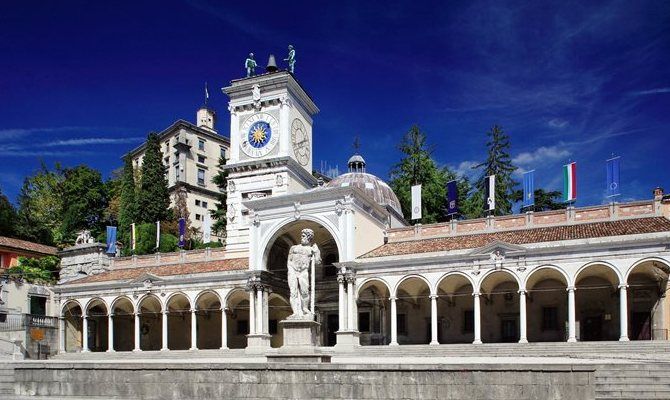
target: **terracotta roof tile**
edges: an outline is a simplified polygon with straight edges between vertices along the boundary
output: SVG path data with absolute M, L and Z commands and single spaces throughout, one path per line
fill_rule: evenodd
M 8 237 L 0 236 L 0 247 L 5 247 L 10 248 L 19 252 L 22 251 L 44 255 L 57 255 L 57 248 L 55 247 L 40 244 Z
M 149 267 L 137 267 L 117 269 L 110 270 L 100 274 L 88 276 L 69 283 L 73 284 L 115 281 L 129 281 L 137 278 L 144 274 L 152 274 L 158 276 L 173 276 L 225 271 L 244 270 L 248 269 L 248 258 L 237 258 L 222 260 L 157 266 Z
M 493 242 L 498 241 L 519 245 L 533 243 L 615 236 L 661 232 L 670 232 L 670 220 L 664 217 L 643 218 L 549 227 L 534 228 L 518 230 L 436 238 L 387 243 L 365 254 L 360 258 L 367 258 L 402 255 L 477 248 L 485 246 Z

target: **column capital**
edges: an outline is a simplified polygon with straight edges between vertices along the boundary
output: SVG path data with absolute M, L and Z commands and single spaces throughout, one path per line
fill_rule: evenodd
M 518 293 L 520 295 L 526 295 L 527 293 L 527 291 L 523 289 L 521 290 L 519 290 Z
M 626 284 L 621 284 L 617 286 L 619 287 L 617 288 L 622 289 L 626 289 L 630 286 Z
M 576 287 L 574 286 L 569 286 L 565 289 L 567 290 L 565 291 L 572 292 L 576 291 Z
M 389 297 L 389 300 L 393 302 L 394 302 L 398 299 L 396 298 L 398 297 L 393 296 Z
M 438 299 L 439 297 L 439 295 L 437 294 L 430 294 L 429 297 L 431 299 Z
M 474 292 L 473 294 L 472 292 L 472 296 L 477 297 L 478 297 L 482 294 L 478 292 Z

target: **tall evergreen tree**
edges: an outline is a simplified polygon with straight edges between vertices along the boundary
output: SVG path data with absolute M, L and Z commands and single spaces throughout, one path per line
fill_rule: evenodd
M 446 204 L 446 184 L 450 178 L 445 168 L 439 168 L 431 156 L 432 150 L 428 147 L 425 134 L 421 132 L 418 126 L 414 125 L 403 138 L 398 147 L 404 156 L 398 164 L 394 166 L 390 174 L 391 178 L 390 185 L 398 197 L 405 217 L 408 221 L 411 216 L 411 186 L 415 184 L 422 184 L 422 214 L 421 223 L 431 223 L 447 220 L 444 212 Z
M 78 230 L 89 229 L 94 237 L 103 232 L 103 215 L 108 202 L 107 195 L 100 172 L 84 165 L 63 170 L 64 179 L 61 184 L 62 205 L 60 229 L 60 233 L 63 243 L 73 243 Z
M 226 233 L 227 213 L 226 215 L 227 207 L 227 183 L 228 171 L 225 167 L 225 158 L 219 158 L 219 171 L 212 179 L 213 183 L 217 185 L 219 192 L 217 195 L 216 208 L 215 210 L 210 211 L 212 217 L 214 221 L 212 225 L 212 230 L 217 236 L 222 237 Z
M 118 239 L 127 246 L 129 245 L 130 231 L 131 224 L 137 221 L 137 203 L 135 173 L 130 156 L 124 157 L 124 165 L 121 180 L 119 198 L 118 225 Z
M 170 197 L 168 190 L 168 184 L 165 165 L 163 164 L 162 155 L 159 138 L 157 134 L 153 132 L 148 135 L 141 169 L 140 186 L 137 196 L 138 211 L 137 216 L 139 222 L 147 222 L 147 223 L 165 220 L 169 218 Z
M 7 236 L 11 237 L 15 235 L 15 225 L 17 221 L 17 216 L 16 211 L 14 207 L 7 197 L 2 193 L 0 188 L 0 236 Z
M 18 237 L 27 240 L 50 245 L 63 243 L 60 234 L 61 213 L 63 208 L 63 200 L 61 192 L 61 184 L 64 178 L 62 169 L 57 164 L 54 172 L 50 171 L 43 163 L 40 170 L 33 175 L 25 178 L 19 197 L 18 221 L 16 227 L 16 233 Z
M 517 184 L 513 179 L 512 175 L 516 168 L 512 163 L 510 153 L 510 142 L 509 137 L 500 125 L 493 125 L 490 131 L 486 132 L 489 139 L 486 145 L 488 150 L 487 157 L 485 161 L 473 167 L 476 169 L 483 169 L 482 173 L 476 185 L 479 192 L 479 196 L 483 197 L 485 181 L 485 176 L 495 175 L 495 210 L 494 215 L 505 215 L 511 213 L 513 202 L 512 195 Z M 485 214 L 482 202 L 481 217 Z

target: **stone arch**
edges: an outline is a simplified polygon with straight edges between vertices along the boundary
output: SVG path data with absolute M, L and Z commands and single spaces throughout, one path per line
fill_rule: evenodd
M 505 274 L 512 277 L 516 283 L 518 288 L 520 289 L 522 284 L 521 279 L 511 270 L 507 268 L 500 269 L 492 269 L 483 274 L 477 283 L 476 288 L 475 287 L 476 292 L 482 292 L 483 289 L 487 289 L 483 287 L 487 279 L 491 279 L 490 277 L 493 275 Z
M 526 291 L 527 307 L 527 338 L 529 342 L 557 342 L 564 341 L 568 317 L 567 290 L 570 279 L 569 275 L 561 268 L 554 265 L 543 265 L 533 269 L 524 280 L 524 287 Z
M 625 275 L 623 281 L 628 285 L 628 279 L 633 271 L 640 266 L 645 263 L 659 263 L 663 266 L 660 269 L 667 274 L 670 274 L 670 262 L 662 258 L 658 257 L 646 257 L 635 262 L 626 270 Z
M 222 310 L 223 306 L 221 298 L 217 292 L 208 289 L 198 293 L 195 297 L 193 305 L 195 312 L 197 331 L 197 336 L 196 347 L 199 349 L 217 349 L 222 347 L 222 333 L 222 315 L 224 315 Z
M 427 286 L 429 290 L 429 294 L 434 294 L 433 289 L 431 283 L 423 276 L 419 274 L 411 274 L 404 276 L 399 280 L 401 281 L 397 282 L 393 289 L 392 296 L 397 296 L 397 292 L 400 287 L 405 281 L 416 278 L 417 279 L 422 280 Z
M 227 320 L 227 333 L 228 347 L 234 349 L 245 348 L 247 345 L 247 334 L 249 334 L 250 321 L 249 304 L 249 294 L 242 288 L 237 287 L 231 290 L 225 297 L 225 312 Z
M 668 308 L 667 299 L 667 294 L 670 289 L 669 283 L 670 265 L 666 260 L 656 257 L 647 257 L 633 263 L 626 272 L 625 281 L 627 288 L 628 336 L 630 340 L 667 340 L 670 324 L 666 317 Z
M 188 350 L 191 346 L 192 323 L 194 324 L 192 309 L 194 307 L 189 296 L 182 292 L 174 292 L 166 299 L 164 309 L 167 314 L 167 347 L 171 350 Z
M 418 274 L 412 274 L 402 278 L 394 288 L 394 296 L 396 299 L 396 306 L 397 338 L 398 344 L 428 344 L 431 340 L 431 295 L 432 295 L 430 282 L 424 277 Z
M 85 311 L 87 318 L 88 332 L 88 348 L 90 351 L 97 352 L 106 351 L 108 347 L 109 318 L 108 317 L 110 312 L 107 304 L 101 297 L 96 297 L 89 300 L 86 305 Z
M 441 276 L 437 282 L 435 292 L 437 296 L 438 343 L 472 343 L 474 339 L 474 304 L 473 295 L 475 284 L 474 280 L 467 274 L 459 271 L 452 271 Z
M 391 329 L 390 299 L 391 295 L 391 288 L 385 279 L 377 277 L 370 277 L 357 284 L 356 301 L 356 307 L 358 318 L 358 328 L 360 332 L 360 341 L 361 345 L 384 345 L 390 343 Z
M 481 307 L 481 335 L 482 341 L 491 343 L 502 342 L 518 342 L 520 337 L 520 299 L 519 292 L 521 284 L 518 276 L 508 269 L 492 270 L 483 275 L 479 283 L 479 287 Z
M 153 294 L 146 294 L 138 300 L 136 308 L 139 318 L 140 342 L 140 349 L 145 351 L 156 350 L 160 350 L 162 346 L 162 313 L 164 310 L 164 306 L 159 297 Z
M 83 342 L 83 309 L 80 302 L 74 299 L 65 301 L 61 308 L 61 315 L 64 320 L 65 332 L 64 336 L 65 350 L 67 352 L 76 352 L 82 350 Z
M 537 278 L 538 275 L 546 270 L 550 270 L 554 271 L 560 275 L 565 283 L 566 287 L 570 284 L 570 276 L 565 270 L 558 266 L 550 264 L 544 264 L 532 269 L 527 275 L 523 281 L 522 289 L 529 290 L 529 283 L 533 284 L 537 284 L 537 282 L 533 280 Z
M 116 351 L 132 351 L 134 348 L 134 340 L 135 318 L 136 306 L 130 298 L 126 296 L 120 296 L 111 301 L 110 311 L 112 315 L 113 330 L 114 334 L 113 341 L 113 349 Z
M 580 267 L 574 276 L 575 298 L 575 317 L 579 327 L 578 332 L 578 340 L 585 341 L 617 340 L 620 336 L 620 293 L 619 286 L 622 282 L 622 278 L 617 268 L 610 263 L 603 261 L 593 261 Z

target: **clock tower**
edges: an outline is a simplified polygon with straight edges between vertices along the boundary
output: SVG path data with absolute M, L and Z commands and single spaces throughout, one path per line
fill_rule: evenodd
M 237 257 L 248 252 L 249 240 L 249 227 L 253 220 L 243 203 L 247 200 L 264 197 L 302 192 L 315 186 L 317 182 L 312 175 L 312 118 L 319 110 L 306 92 L 288 71 L 275 71 L 232 81 L 223 91 L 229 98 L 230 124 L 230 154 L 225 166 L 228 171 L 227 222 L 227 237 L 226 246 L 228 253 Z

